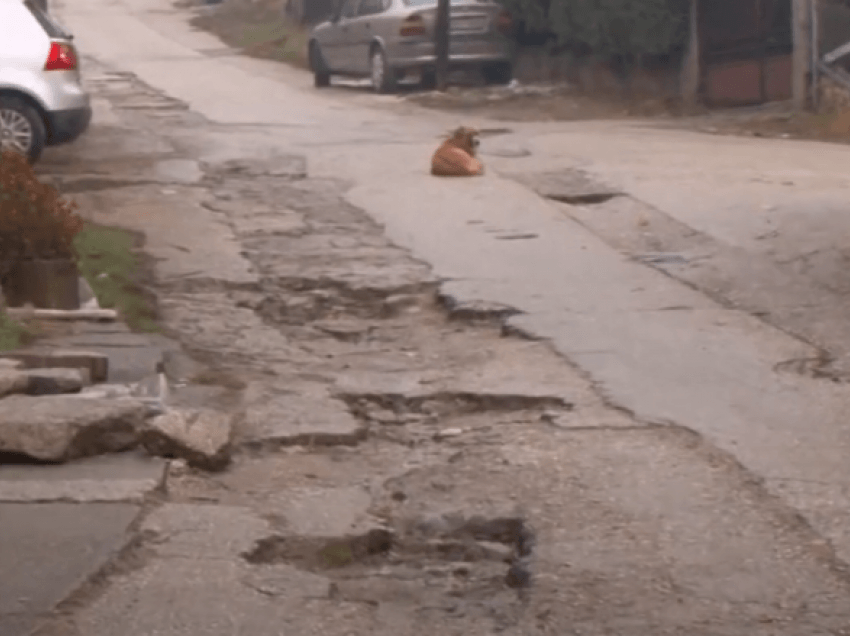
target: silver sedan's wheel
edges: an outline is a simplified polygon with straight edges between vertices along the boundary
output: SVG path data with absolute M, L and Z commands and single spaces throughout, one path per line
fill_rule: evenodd
M 382 48 L 376 46 L 372 51 L 370 59 L 371 79 L 372 88 L 379 93 L 391 93 L 396 89 L 395 74 L 393 70 L 388 66 L 386 56 Z
M 40 156 L 46 141 L 46 133 L 44 124 L 36 111 L 24 101 L 14 97 L 0 97 L 0 151 L 11 151 L 27 156 L 31 162 L 36 161 Z
M 330 83 L 330 79 L 331 75 L 319 46 L 317 42 L 313 41 L 309 47 L 309 59 L 311 68 L 314 74 L 314 87 L 319 88 L 329 87 Z

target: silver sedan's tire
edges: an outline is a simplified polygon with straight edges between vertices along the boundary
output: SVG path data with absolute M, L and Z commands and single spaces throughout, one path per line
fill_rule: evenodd
M 370 54 L 370 77 L 373 90 L 378 93 L 385 94 L 395 92 L 397 87 L 395 70 L 388 66 L 386 54 L 380 46 L 374 46 Z
M 310 43 L 309 52 L 309 62 L 314 75 L 314 86 L 318 88 L 329 87 L 331 74 L 320 48 L 317 42 L 314 41 Z

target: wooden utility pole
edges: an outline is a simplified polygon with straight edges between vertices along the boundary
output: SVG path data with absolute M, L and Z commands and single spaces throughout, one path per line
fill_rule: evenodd
M 435 30 L 436 78 L 436 86 L 438 91 L 446 91 L 448 82 L 449 42 L 450 18 L 449 12 L 450 6 L 450 0 L 438 0 L 437 7 Z
M 812 0 L 793 0 L 792 9 L 793 50 L 792 90 L 794 109 L 800 111 L 805 109 L 808 103 L 811 72 L 812 48 L 813 44 L 811 34 Z

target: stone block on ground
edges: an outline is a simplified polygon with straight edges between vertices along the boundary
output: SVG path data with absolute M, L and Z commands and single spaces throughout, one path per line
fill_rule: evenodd
M 231 415 L 211 410 L 180 409 L 168 411 L 148 421 L 142 435 L 142 444 L 151 454 L 171 457 L 176 456 L 185 459 L 189 465 L 207 470 L 221 470 L 230 462 L 232 434 Z
M 85 459 L 62 465 L 12 465 L 0 466 L 0 501 L 25 503 L 46 502 L 102 503 L 125 502 L 141 503 L 146 496 L 165 487 L 167 462 L 159 458 L 152 458 L 138 452 L 130 452 Z
M 327 391 L 323 390 L 312 395 L 308 393 L 273 393 L 250 401 L 240 433 L 240 440 L 251 446 L 258 447 L 296 445 L 355 445 L 366 438 L 367 431 L 366 426 L 351 414 L 344 403 L 331 397 Z
M 9 358 L 4 358 L 0 357 L 0 371 L 3 371 L 20 369 L 23 367 L 23 363 L 21 361 Z
M 0 367 L 0 398 L 9 395 L 22 393 L 26 392 L 29 385 L 29 379 L 26 373 L 9 367 L 9 368 Z
M 146 404 L 130 399 L 116 400 L 94 399 L 87 400 L 72 396 L 48 396 L 44 397 L 12 396 L 0 401 L 0 452 L 20 454 L 40 461 L 59 462 L 77 458 L 131 449 L 137 444 L 147 412 Z
M 39 368 L 58 368 L 87 369 L 92 382 L 103 382 L 107 381 L 109 369 L 109 361 L 107 356 L 103 354 L 89 351 L 65 349 L 43 350 L 16 351 L 2 354 L 3 357 L 21 361 L 25 367 L 30 369 Z
M 24 371 L 29 380 L 26 392 L 30 395 L 38 396 L 77 393 L 90 383 L 88 371 L 83 368 L 50 368 L 48 369 L 31 369 Z
M 91 399 L 106 398 L 128 398 L 133 396 L 133 386 L 124 384 L 100 384 L 93 386 L 88 386 L 82 389 L 79 396 Z

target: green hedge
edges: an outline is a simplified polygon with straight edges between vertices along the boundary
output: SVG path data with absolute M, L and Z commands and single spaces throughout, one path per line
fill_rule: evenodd
M 687 38 L 689 0 L 501 0 L 504 6 L 511 11 L 527 32 L 545 33 L 550 34 L 557 49 L 607 60 L 615 59 L 627 63 L 639 63 L 649 58 L 667 56 L 682 51 Z

